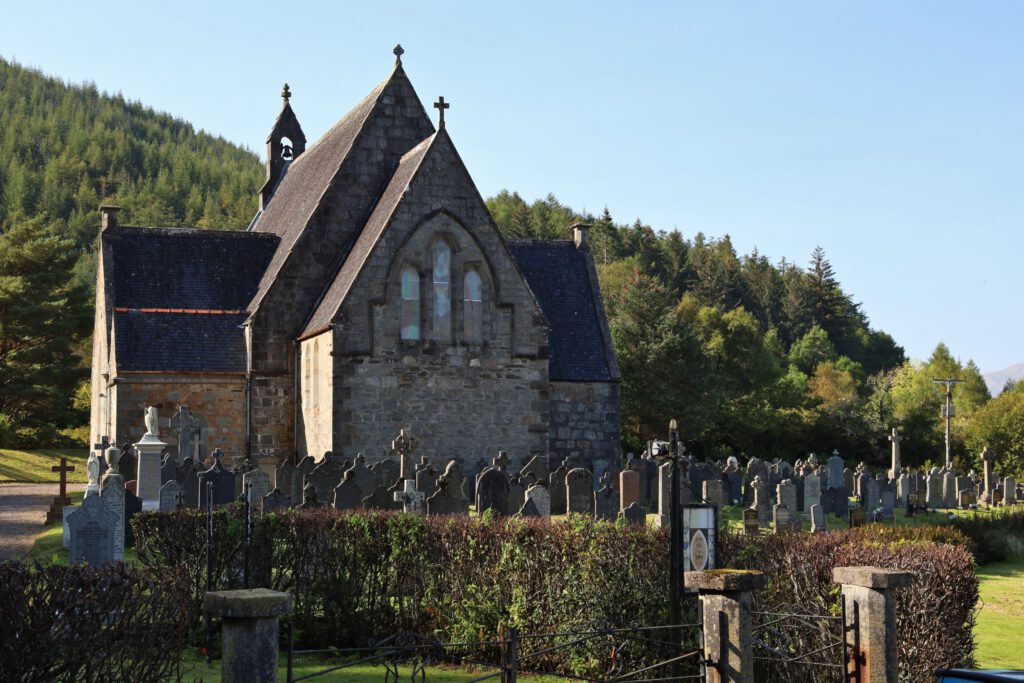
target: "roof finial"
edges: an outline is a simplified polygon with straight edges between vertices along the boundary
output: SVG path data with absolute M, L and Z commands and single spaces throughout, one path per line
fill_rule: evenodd
M 440 96 L 437 102 L 433 104 L 433 107 L 438 109 L 440 114 L 439 119 L 439 129 L 445 129 L 444 114 L 446 109 L 450 108 L 450 103 L 446 103 L 443 96 Z
M 402 63 L 402 55 L 404 54 L 404 50 L 400 44 L 397 44 L 394 49 L 393 53 L 396 57 L 396 66 L 400 66 Z
M 288 84 L 285 83 L 282 90 L 281 95 L 285 102 L 287 104 L 291 96 L 291 92 Z

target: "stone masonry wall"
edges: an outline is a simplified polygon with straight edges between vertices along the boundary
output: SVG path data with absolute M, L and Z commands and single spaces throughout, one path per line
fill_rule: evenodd
M 621 431 L 620 384 L 610 382 L 552 382 L 550 394 L 550 461 L 560 463 L 562 459 L 571 456 L 576 464 L 591 464 L 594 460 L 617 461 L 621 456 Z
M 203 458 L 217 448 L 223 449 L 227 462 L 239 461 L 244 458 L 246 438 L 245 411 L 245 378 L 240 376 L 156 375 L 120 376 L 113 387 L 113 404 L 116 408 L 113 437 L 119 446 L 125 441 L 137 442 L 145 432 L 144 414 L 147 407 L 152 405 L 158 408 L 161 439 L 168 444 L 170 452 L 177 453 L 177 434 L 170 429 L 169 420 L 181 405 L 187 405 L 194 416 L 200 420 L 206 446 Z
M 327 450 L 333 450 L 333 370 L 332 347 L 333 336 L 330 331 L 302 341 L 300 347 L 300 385 L 301 399 L 300 424 L 298 429 L 300 453 L 312 455 L 319 459 Z

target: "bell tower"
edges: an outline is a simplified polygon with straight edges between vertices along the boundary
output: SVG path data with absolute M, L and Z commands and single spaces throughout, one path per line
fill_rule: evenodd
M 290 104 L 291 91 L 287 83 L 282 88 L 283 107 L 267 139 L 267 159 L 266 163 L 267 179 L 260 191 L 260 211 L 264 210 L 271 199 L 280 181 L 293 161 L 305 151 L 306 138 Z

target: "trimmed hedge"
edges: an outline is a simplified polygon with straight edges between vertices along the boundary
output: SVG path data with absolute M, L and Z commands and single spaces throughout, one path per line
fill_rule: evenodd
M 0 564 L 0 670 L 5 681 L 35 682 L 72 681 L 160 681 L 179 676 L 182 655 L 199 615 L 190 601 L 180 599 L 189 591 L 189 579 L 179 567 L 132 568 L 122 563 L 101 567 L 30 564 L 13 561 Z
M 501 624 L 518 627 L 525 634 L 582 629 L 596 623 L 616 627 L 667 624 L 667 534 L 661 530 L 619 526 L 574 516 L 560 523 L 511 518 L 428 517 L 378 512 L 342 513 L 326 510 L 302 512 L 292 510 L 255 519 L 251 566 L 252 582 L 294 594 L 296 639 L 304 647 L 355 646 L 402 631 L 436 635 L 451 643 L 492 639 Z M 972 620 L 978 594 L 973 562 L 965 537 L 952 529 L 929 531 L 870 527 L 826 534 L 722 535 L 719 541 L 719 566 L 758 569 L 768 574 L 769 586 L 756 597 L 757 610 L 776 609 L 824 615 L 839 614 L 839 587 L 832 582 L 832 567 L 869 564 L 913 570 L 918 576 L 913 586 L 899 595 L 899 643 L 903 681 L 926 680 L 936 666 L 964 666 L 973 664 Z M 146 564 L 184 567 L 192 575 L 193 603 L 199 605 L 205 584 L 205 513 L 184 510 L 167 513 L 145 513 L 135 516 L 136 556 Z M 215 584 L 218 589 L 241 587 L 241 524 L 239 507 L 231 506 L 215 511 Z M 582 673 L 595 662 L 569 661 L 568 656 L 545 663 L 561 672 Z M 769 669 L 762 680 L 783 680 L 787 674 Z

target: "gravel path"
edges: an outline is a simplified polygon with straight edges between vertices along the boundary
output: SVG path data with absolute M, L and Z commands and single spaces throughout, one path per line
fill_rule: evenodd
M 35 537 L 42 529 L 50 505 L 59 492 L 59 485 L 55 483 L 47 484 L 0 484 L 0 561 L 11 559 L 25 555 L 32 547 Z M 68 492 L 84 490 L 85 484 L 68 484 Z

